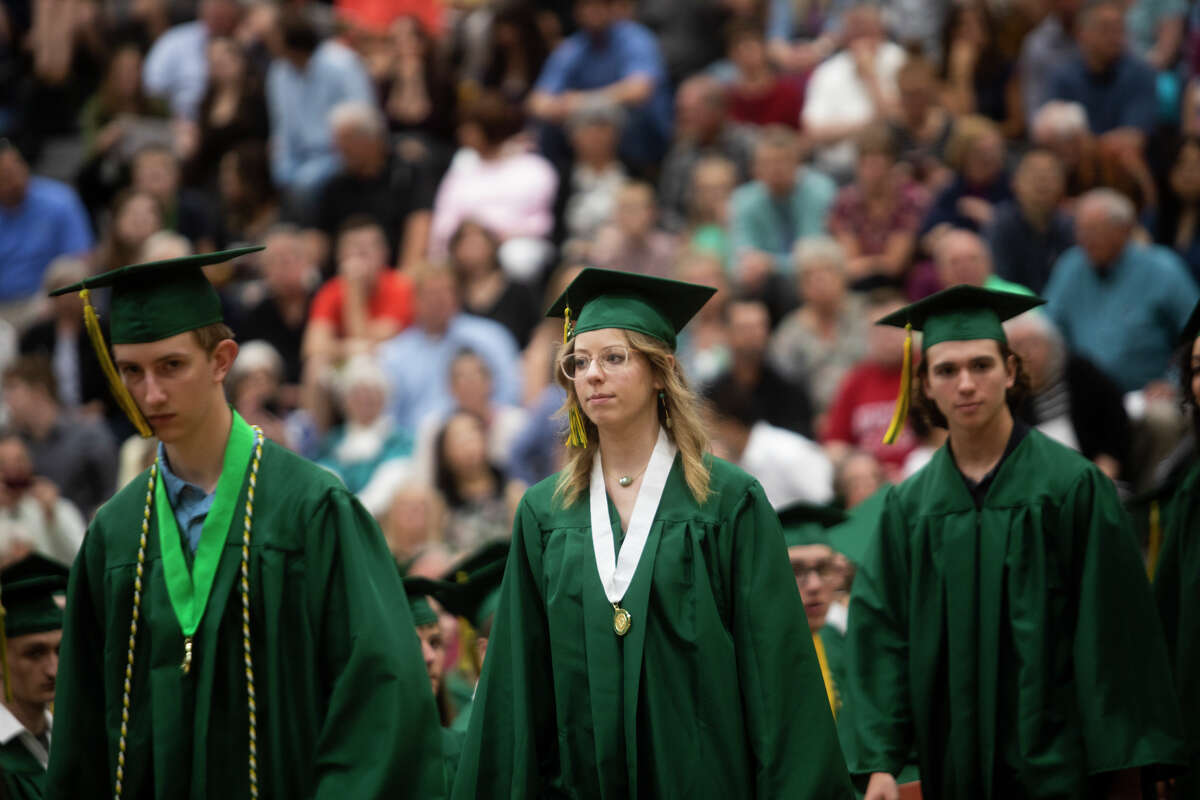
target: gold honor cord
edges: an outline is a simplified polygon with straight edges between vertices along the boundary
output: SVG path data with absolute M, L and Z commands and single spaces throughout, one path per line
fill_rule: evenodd
M 153 435 L 151 428 L 122 381 L 113 362 L 103 336 L 98 317 L 94 307 L 90 302 L 90 291 L 85 288 L 80 291 L 80 296 L 84 304 L 84 318 L 86 330 L 117 403 L 142 437 L 148 439 Z
M 254 425 L 255 440 L 244 514 L 240 572 L 243 645 L 248 705 L 248 773 L 251 798 L 259 798 L 257 774 L 257 711 L 254 672 L 251 645 L 250 617 L 249 552 L 257 476 L 261 460 L 264 436 L 260 427 Z M 126 759 L 128 727 L 131 715 L 131 691 L 134 668 L 136 640 L 143 586 L 145 555 L 157 477 L 157 461 L 151 464 L 138 548 L 132 612 L 122 699 L 121 722 L 113 800 L 121 800 Z
M 911 322 L 905 325 L 906 336 L 903 351 L 903 358 L 899 392 L 893 417 L 883 439 L 883 443 L 887 445 L 894 444 L 903 429 L 909 411 L 912 379 L 912 349 L 913 343 Z

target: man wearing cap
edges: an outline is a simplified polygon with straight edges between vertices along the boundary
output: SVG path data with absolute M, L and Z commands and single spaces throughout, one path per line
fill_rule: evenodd
M 0 603 L 4 608 L 4 632 L 6 640 L 0 648 L 5 692 L 0 712 L 0 796 L 8 800 L 31 800 L 42 798 L 51 737 L 52 718 L 48 708 L 55 698 L 55 687 L 63 620 L 62 604 L 67 586 L 68 569 L 59 563 L 34 554 L 0 571 Z
M 225 403 L 223 383 L 239 349 L 221 320 L 220 302 L 199 267 L 229 260 L 257 247 L 116 269 L 64 290 L 83 290 L 87 323 L 119 401 L 144 436 L 154 432 L 161 442 L 155 463 L 98 510 L 72 571 L 63 640 L 58 729 L 47 782 L 47 796 L 65 800 L 111 792 L 116 798 L 440 798 L 444 792 L 436 717 L 401 585 L 376 524 L 335 477 L 266 440 Z M 111 286 L 110 322 L 115 366 L 100 338 L 88 292 Z
M 916 741 L 924 797 L 951 800 L 1006 800 L 1010 798 L 1140 798 L 1141 784 L 1186 763 L 1178 704 L 1169 682 L 1166 652 L 1137 546 L 1111 481 L 1084 457 L 1015 420 L 1009 408 L 1024 380 L 1018 359 L 1009 351 L 1001 322 L 1041 303 L 1041 299 L 958 285 L 885 317 L 880 323 L 924 331 L 919 400 L 931 421 L 949 429 L 949 440 L 922 470 L 886 495 L 878 530 L 856 577 L 849 615 L 846 707 L 840 722 L 850 771 L 867 787 L 866 800 L 898 799 L 895 779 L 911 743 Z M 903 422 L 907 404 L 903 395 L 889 438 Z

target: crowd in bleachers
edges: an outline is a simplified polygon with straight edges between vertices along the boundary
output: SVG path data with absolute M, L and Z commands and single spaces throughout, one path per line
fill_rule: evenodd
M 893 446 L 881 444 L 900 386 L 903 331 L 870 323 L 908 302 L 959 282 L 1044 295 L 1049 304 L 1010 335 L 1033 383 L 1024 418 L 1093 460 L 1129 496 L 1152 488 L 1188 430 L 1172 365 L 1176 336 L 1200 294 L 1200 14 L 1185 0 L 521 0 L 249 0 L 3 0 L 0 6 L 0 351 L 5 415 L 0 447 L 0 563 L 33 549 L 69 562 L 96 507 L 155 458 L 111 400 L 75 295 L 48 300 L 47 292 L 121 265 L 255 243 L 267 249 L 210 270 L 242 349 L 227 385 L 233 407 L 277 441 L 336 472 L 380 522 L 396 558 L 437 576 L 455 554 L 507 536 L 521 491 L 555 471 L 563 454 L 562 390 L 553 378 L 563 325 L 541 314 L 580 268 L 591 265 L 710 284 L 720 291 L 682 334 L 678 355 L 710 404 L 712 449 L 758 477 L 776 508 L 798 501 L 851 505 L 920 468 L 946 433 L 914 421 Z M 103 291 L 91 298 L 105 318 Z

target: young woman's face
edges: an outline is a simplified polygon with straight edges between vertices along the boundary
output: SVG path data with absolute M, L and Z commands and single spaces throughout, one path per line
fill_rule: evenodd
M 601 430 L 621 430 L 650 415 L 657 415 L 657 394 L 662 388 L 661 382 L 656 379 L 646 356 L 630 348 L 625 331 L 618 329 L 602 329 L 581 333 L 574 339 L 574 349 L 570 357 L 574 359 L 574 390 L 583 413 Z
M 471 415 L 458 414 L 447 423 L 443 444 L 443 458 L 454 473 L 464 473 L 477 469 L 486 463 L 487 449 L 486 434 L 480 421 Z
M 244 72 L 245 62 L 243 54 L 233 39 L 220 38 L 212 41 L 208 47 L 209 70 L 210 77 L 214 82 L 223 83 L 231 83 L 240 79 Z
M 156 201 L 147 194 L 139 193 L 129 198 L 118 211 L 114 220 L 114 231 L 118 240 L 130 246 L 138 246 L 154 233 L 163 228 L 162 215 Z

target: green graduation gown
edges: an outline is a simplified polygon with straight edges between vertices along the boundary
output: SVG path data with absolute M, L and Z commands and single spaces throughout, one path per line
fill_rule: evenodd
M 0 746 L 0 800 L 39 800 L 43 799 L 46 770 L 20 740 L 15 738 Z
M 1200 709 L 1200 529 L 1200 459 L 1189 469 L 1164 509 L 1164 541 L 1155 577 L 1154 587 L 1189 743 L 1193 773 L 1177 779 L 1176 791 L 1181 800 L 1200 800 Z
M 727 462 L 710 459 L 712 497 L 700 506 L 689 492 L 676 456 L 632 584 L 620 605 L 632 614 L 632 627 L 624 638 L 613 633 L 613 605 L 607 601 L 595 562 L 587 493 L 566 510 L 553 497 L 556 475 L 531 488 L 520 503 L 498 609 L 454 789 L 454 798 L 549 798 L 654 800 L 672 798 L 853 798 L 800 599 L 787 560 L 779 521 L 756 481 Z M 615 536 L 621 524 L 609 502 Z
M 1012 798 L 1088 798 L 1096 796 L 1089 777 L 1126 768 L 1184 764 L 1178 703 L 1166 675 L 1166 651 L 1140 556 L 1112 483 L 1082 456 L 1031 430 L 1001 464 L 978 510 L 946 446 L 940 449 L 926 467 L 887 495 L 877 539 L 871 546 L 853 586 L 848 629 L 848 665 L 840 729 L 850 771 L 862 780 L 874 772 L 898 773 L 915 739 L 918 752 L 925 800 L 1008 800 Z
M 401 581 L 375 522 L 334 476 L 267 440 L 258 475 L 250 552 L 251 624 L 257 706 L 258 782 L 263 798 L 434 798 L 443 796 L 442 744 L 436 711 Z M 182 674 L 183 638 L 166 591 L 155 513 L 147 545 L 142 614 L 137 636 L 123 797 L 177 800 L 248 798 L 248 714 L 238 579 L 246 486 L 244 482 L 205 614 L 196 633 L 191 674 Z M 114 781 L 137 549 L 148 476 L 145 472 L 100 509 L 87 534 L 71 574 L 58 679 L 56 721 L 47 784 L 49 798 L 64 800 L 110 795 Z

